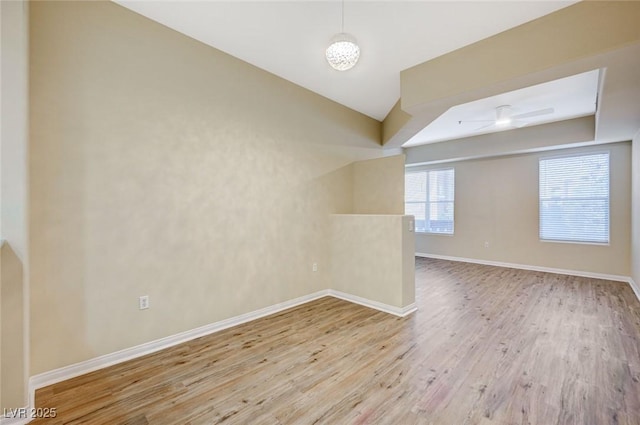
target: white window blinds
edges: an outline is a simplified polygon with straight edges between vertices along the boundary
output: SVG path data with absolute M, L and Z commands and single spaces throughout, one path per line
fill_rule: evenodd
M 454 230 L 454 169 L 435 170 L 410 172 L 405 174 L 405 214 L 415 216 L 415 232 L 453 234 Z
M 539 164 L 540 239 L 552 241 L 609 243 L 609 153 L 598 153 L 581 155 L 540 159 Z

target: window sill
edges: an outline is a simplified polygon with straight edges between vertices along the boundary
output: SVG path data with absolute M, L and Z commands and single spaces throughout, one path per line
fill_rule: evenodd
M 603 243 L 599 242 L 595 242 L 575 241 L 569 241 L 553 240 L 549 240 L 539 239 L 540 242 L 545 243 L 552 243 L 567 244 L 588 245 L 601 246 L 606 247 L 610 246 L 610 242 Z

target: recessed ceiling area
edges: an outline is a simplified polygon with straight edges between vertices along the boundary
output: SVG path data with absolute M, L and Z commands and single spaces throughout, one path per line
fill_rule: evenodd
M 402 147 L 408 147 L 468 137 L 527 126 L 533 126 L 596 114 L 600 73 L 599 69 L 587 72 L 520 89 L 451 107 L 405 143 Z M 512 122 L 497 122 L 501 110 L 508 110 L 514 118 Z M 504 106 L 508 108 L 499 109 Z
M 383 120 L 400 97 L 400 71 L 553 12 L 577 2 L 575 1 L 361 1 L 346 1 L 344 9 L 344 30 L 356 37 L 362 51 L 358 64 L 351 71 L 342 72 L 332 69 L 325 60 L 325 51 L 331 38 L 341 30 L 341 1 L 179 1 L 114 0 L 120 5 L 274 74 L 378 120 Z

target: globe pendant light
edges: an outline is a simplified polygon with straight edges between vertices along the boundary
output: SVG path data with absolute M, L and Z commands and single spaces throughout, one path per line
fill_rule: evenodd
M 345 71 L 351 69 L 358 61 L 360 54 L 360 49 L 356 41 L 355 37 L 344 32 L 344 0 L 342 2 L 342 16 L 341 33 L 337 34 L 331 39 L 329 47 L 326 50 L 326 58 L 331 67 L 339 71 Z

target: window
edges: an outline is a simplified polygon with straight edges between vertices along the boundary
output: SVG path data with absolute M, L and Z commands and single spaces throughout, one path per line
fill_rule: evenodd
M 540 159 L 539 165 L 540 240 L 576 242 L 609 243 L 609 153 L 598 153 L 575 156 L 569 156 Z
M 405 214 L 415 216 L 415 231 L 428 233 L 453 234 L 454 230 L 454 169 L 435 170 L 411 172 L 405 173 Z

